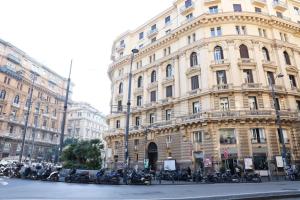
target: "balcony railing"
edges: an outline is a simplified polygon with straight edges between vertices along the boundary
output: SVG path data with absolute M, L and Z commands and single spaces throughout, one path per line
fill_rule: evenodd
M 204 4 L 207 5 L 220 3 L 222 1 L 220 0 L 204 0 Z
M 158 35 L 158 29 L 156 28 L 154 29 L 150 29 L 152 30 L 148 31 L 147 36 L 150 38 L 156 35 L 157 33 Z
M 261 6 L 265 6 L 266 4 L 266 0 L 252 0 L 252 3 L 255 5 Z
M 188 18 L 181 22 L 181 25 L 183 25 L 190 22 L 194 19 L 195 19 L 195 17 L 191 17 L 189 18 Z
M 213 90 L 214 92 L 223 91 L 231 90 L 233 85 L 231 84 L 217 84 L 219 85 L 215 85 L 213 86 Z
M 120 52 L 118 51 L 123 51 L 125 49 L 126 45 L 124 44 L 119 44 L 116 48 L 117 51 Z
M 244 83 L 243 85 L 242 83 L 242 89 L 244 90 L 246 90 L 249 89 L 247 90 L 252 89 L 261 89 L 262 84 L 258 83 Z
M 195 8 L 194 2 L 190 3 L 192 4 L 182 6 L 180 9 L 180 13 L 184 15 L 185 14 L 191 11 Z
M 219 59 L 217 60 L 213 60 L 211 61 L 211 65 L 222 65 L 228 63 L 229 65 L 229 61 L 226 59 Z
M 248 58 L 240 58 L 239 57 L 238 62 L 241 66 L 241 64 L 247 64 L 245 65 L 250 64 L 255 64 L 254 59 Z
M 266 140 L 267 142 L 266 138 L 251 138 L 251 143 L 254 144 L 266 144 Z
M 287 3 L 285 1 L 275 0 L 273 2 L 273 8 L 278 10 L 283 11 L 287 9 Z

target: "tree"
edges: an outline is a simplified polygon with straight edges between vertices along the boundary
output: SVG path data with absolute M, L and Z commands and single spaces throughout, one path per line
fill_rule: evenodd
M 104 147 L 102 141 L 98 139 L 93 139 L 95 140 L 81 141 L 73 141 L 69 144 L 64 147 L 62 155 L 63 166 L 66 168 L 89 169 L 98 169 L 100 168 L 102 163 L 101 156 L 101 151 Z

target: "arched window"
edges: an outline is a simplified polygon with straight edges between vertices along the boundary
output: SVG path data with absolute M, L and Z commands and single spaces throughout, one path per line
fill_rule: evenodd
M 262 50 L 263 55 L 264 59 L 264 60 L 269 61 L 270 61 L 270 58 L 269 53 L 267 48 L 263 47 Z
M 119 94 L 122 94 L 123 92 L 123 83 L 120 83 L 119 86 Z
M 249 58 L 249 54 L 248 49 L 246 45 L 242 44 L 243 45 L 240 45 L 239 49 L 240 53 L 240 57 L 243 58 L 247 58 L 245 59 Z
M 289 55 L 286 51 L 283 52 L 285 60 L 285 61 L 287 65 L 291 65 L 291 63 Z
M 156 82 L 156 71 L 155 70 L 151 72 L 151 83 Z
M 16 95 L 14 99 L 14 103 L 13 101 L 14 104 L 19 104 L 19 95 Z
M 137 86 L 138 88 L 142 87 L 142 84 L 143 80 L 142 76 L 140 76 L 138 77 Z
M 219 61 L 224 59 L 222 47 L 218 46 L 217 45 L 214 49 L 214 57 L 215 61 Z
M 0 99 L 3 99 L 4 100 L 6 96 L 6 91 L 4 90 L 3 89 L 0 93 Z
M 190 65 L 191 67 L 199 65 L 198 64 L 197 53 L 195 52 L 193 52 L 190 56 Z
M 166 68 L 166 76 L 167 78 L 171 77 L 173 73 L 172 72 L 172 65 L 170 64 L 168 64 Z

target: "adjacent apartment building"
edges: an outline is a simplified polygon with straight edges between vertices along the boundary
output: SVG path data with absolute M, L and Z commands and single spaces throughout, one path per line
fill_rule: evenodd
M 235 161 L 242 165 L 244 158 L 253 157 L 254 169 L 267 169 L 267 161 L 274 162 L 276 156 L 281 154 L 283 141 L 286 144 L 289 162 L 300 162 L 300 2 L 295 0 L 176 0 L 172 6 L 134 30 L 124 33 L 114 41 L 111 57 L 112 63 L 109 67 L 108 72 L 111 82 L 111 113 L 108 117 L 109 130 L 105 135 L 109 154 L 108 163 L 112 166 L 120 166 L 124 161 L 124 133 L 126 117 L 126 109 L 131 49 L 139 48 L 139 53 L 135 56 L 133 64 L 133 78 L 131 102 L 132 110 L 130 121 L 129 148 L 130 165 L 143 165 L 143 159 L 149 159 L 150 168 L 160 169 L 165 159 L 175 159 L 179 167 L 189 167 L 196 168 L 206 166 L 218 167 L 223 166 L 226 158 L 231 167 Z M 280 109 L 283 131 L 283 138 L 279 135 L 275 120 L 274 105 Z M 275 87 L 275 105 L 273 102 L 271 91 L 271 84 Z
M 82 140 L 101 139 L 102 141 L 103 137 L 103 132 L 108 129 L 107 128 L 105 116 L 96 109 L 89 104 L 84 102 L 72 102 L 68 108 L 67 122 L 66 127 L 67 133 L 66 138 L 71 138 Z
M 26 114 L 30 105 L 31 106 L 25 143 L 23 158 L 28 158 L 32 154 L 32 158 L 42 160 L 51 160 L 59 142 L 60 132 L 60 122 L 62 117 L 62 113 L 65 93 L 66 93 L 67 79 L 61 76 L 32 58 L 24 52 L 11 44 L 0 39 L 0 158 L 10 157 L 17 158 L 20 153 L 23 133 L 24 129 Z M 30 91 L 33 81 L 35 77 L 33 92 L 32 102 L 29 101 Z

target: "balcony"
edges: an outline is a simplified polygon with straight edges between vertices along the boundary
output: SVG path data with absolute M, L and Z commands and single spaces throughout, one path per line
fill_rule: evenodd
M 8 60 L 14 63 L 15 64 L 20 65 L 21 64 L 21 60 L 17 57 L 12 54 L 8 54 L 7 56 L 7 60 Z
M 194 10 L 195 6 L 193 1 L 191 4 L 182 6 L 180 9 L 180 13 L 183 15 L 185 15 L 190 12 Z
M 277 92 L 285 92 L 285 87 L 280 85 L 274 85 L 274 90 Z M 272 86 L 268 85 L 270 86 L 265 86 L 265 89 L 270 90 L 272 90 Z
M 216 112 L 211 113 L 211 117 L 213 118 L 217 118 L 230 117 L 240 117 L 240 112 L 227 110 L 228 111 L 224 111 Z
M 150 90 L 158 87 L 158 82 L 156 81 L 157 82 L 153 82 L 149 84 L 148 85 L 147 90 Z
M 204 0 L 204 5 L 209 5 L 221 3 L 221 0 Z
M 201 68 L 198 64 L 197 66 L 189 67 L 186 71 L 186 75 L 189 76 L 192 74 L 201 73 Z
M 175 79 L 174 80 L 174 76 L 169 76 L 171 77 L 166 77 L 164 80 L 163 78 L 162 85 L 173 83 Z
M 251 143 L 254 144 L 266 144 L 267 141 L 266 138 L 251 138 Z
M 266 4 L 266 0 L 252 0 L 252 4 L 253 4 L 257 6 L 264 7 Z
M 158 34 L 158 30 L 156 27 L 155 29 L 151 29 L 150 32 L 149 30 L 147 34 L 148 38 L 151 38 Z
M 19 104 L 15 103 L 12 103 L 11 105 L 16 108 L 20 108 L 20 104 L 18 103 Z
M 275 0 L 273 2 L 273 8 L 280 11 L 284 11 L 287 10 L 288 7 L 286 2 L 285 1 Z
M 214 85 L 213 87 L 213 91 L 216 92 L 227 92 L 228 90 L 232 90 L 233 89 L 233 85 L 231 84 L 217 84 L 219 85 Z
M 126 45 L 124 44 L 120 44 L 116 47 L 116 51 L 119 52 L 123 51 L 125 49 Z
M 211 63 L 210 67 L 214 69 L 215 68 L 221 67 L 228 66 L 230 65 L 229 61 L 226 59 L 221 59 L 219 60 L 212 60 Z
M 254 59 L 246 58 L 239 58 L 238 61 L 238 65 L 241 66 L 256 66 L 256 62 L 254 62 Z
M 183 25 L 190 22 L 194 19 L 196 18 L 194 17 L 188 17 L 190 18 L 186 18 L 183 22 L 182 20 L 181 25 Z
M 194 89 L 196 90 L 192 90 L 186 93 L 189 94 L 187 95 L 191 96 L 199 94 L 201 91 L 201 89 Z
M 2 72 L 18 80 L 21 80 L 22 78 L 21 74 L 19 73 L 15 70 L 8 66 L 1 66 L 0 68 L 0 72 Z
M 254 90 L 261 89 L 261 86 L 263 86 L 259 83 L 246 83 L 242 84 L 242 90 Z
M 264 68 L 266 68 L 277 69 L 276 63 L 272 61 L 266 60 L 262 60 L 262 64 Z

